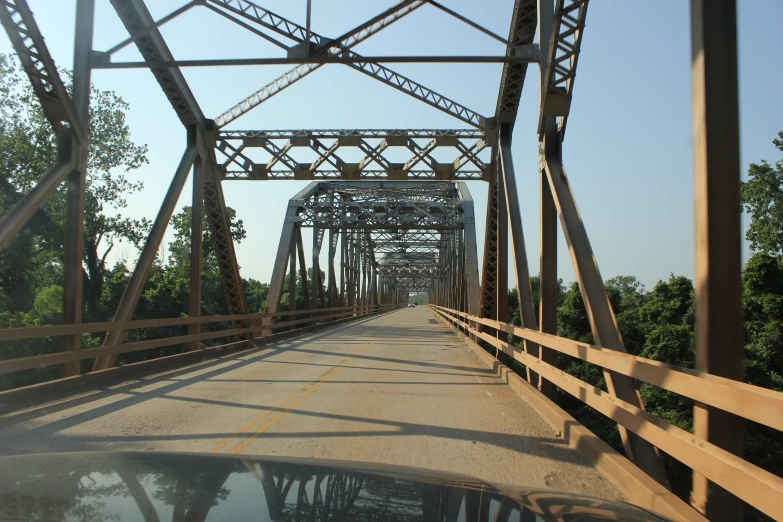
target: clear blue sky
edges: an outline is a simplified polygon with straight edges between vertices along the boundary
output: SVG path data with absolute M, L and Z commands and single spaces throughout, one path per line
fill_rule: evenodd
M 567 171 L 604 278 L 628 274 L 635 275 L 649 287 L 671 273 L 693 277 L 693 197 L 691 127 L 689 9 L 687 1 L 636 2 L 616 0 L 595 0 L 590 3 L 564 152 Z M 322 68 L 230 126 L 242 129 L 346 128 L 460 128 L 463 124 L 343 65 L 330 65 Z M 780 64 L 779 34 L 783 3 L 778 0 L 739 1 L 741 157 L 743 177 L 749 163 L 780 158 L 771 141 L 783 127 L 783 68 Z M 95 71 L 93 81 L 98 88 L 117 91 L 131 106 L 129 120 L 134 141 L 149 144 L 151 164 L 133 174 L 146 184 L 144 192 L 130 199 L 132 216 L 154 218 L 182 151 L 186 135 L 150 72 L 143 70 Z M 236 248 L 243 275 L 268 282 L 287 200 L 306 183 L 291 181 L 224 182 L 226 200 L 244 221 L 249 236 Z M 504 46 L 430 6 L 425 6 L 356 48 L 362 54 L 502 54 Z M 176 59 L 282 56 L 283 51 L 200 6 L 162 28 Z M 538 192 L 536 123 L 538 112 L 537 69 L 530 67 L 522 100 L 513 146 L 531 274 L 538 271 Z M 502 65 L 394 64 L 392 68 L 483 114 L 492 116 Z M 184 72 L 206 115 L 213 118 L 287 69 L 287 65 L 262 67 L 189 69 Z M 74 0 L 28 0 L 58 66 L 72 66 Z M 336 36 L 392 5 L 393 1 L 313 0 L 313 30 L 327 36 Z M 511 0 L 441 0 L 445 4 L 505 37 L 508 33 Z M 94 49 L 106 49 L 128 36 L 107 0 L 98 0 Z M 261 5 L 303 24 L 306 0 L 257 0 Z M 469 183 L 476 205 L 480 258 L 482 252 L 486 183 Z M 156 19 L 179 7 L 186 0 L 147 0 L 151 12 Z M 565 244 L 561 241 L 558 270 L 566 282 L 575 279 Z M 115 60 L 140 59 L 134 47 L 127 48 Z M 115 258 L 136 258 L 133 248 L 117 249 Z M 4 31 L 0 39 L 0 52 L 12 51 Z M 186 186 L 179 204 L 189 204 L 190 186 Z

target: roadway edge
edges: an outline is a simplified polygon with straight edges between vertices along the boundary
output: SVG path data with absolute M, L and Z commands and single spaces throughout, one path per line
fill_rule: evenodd
M 590 431 L 565 411 L 549 400 L 537 389 L 502 363 L 449 322 L 430 309 L 437 320 L 455 332 L 480 359 L 545 421 L 552 427 L 558 437 L 562 439 L 572 448 L 579 452 L 631 503 L 677 521 L 698 522 L 708 521 L 689 505 L 650 477 Z

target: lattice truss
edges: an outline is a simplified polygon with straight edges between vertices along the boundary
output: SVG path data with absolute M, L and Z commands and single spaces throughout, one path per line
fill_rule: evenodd
M 319 179 L 385 179 L 486 180 L 492 171 L 490 164 L 499 114 L 504 122 L 514 117 L 527 63 L 535 60 L 531 38 L 535 30 L 535 16 L 531 31 L 529 16 L 520 22 L 515 8 L 511 36 L 507 39 L 494 34 L 437 3 L 424 0 L 402 0 L 374 17 L 337 37 L 324 36 L 248 0 L 195 0 L 157 21 L 135 15 L 142 11 L 147 15 L 143 0 L 110 0 L 133 37 L 95 56 L 94 67 L 149 66 L 185 125 L 206 121 L 177 66 L 190 65 L 214 65 L 222 60 L 177 60 L 169 52 L 158 28 L 193 7 L 205 8 L 283 49 L 294 67 L 214 117 L 215 134 L 207 143 L 214 151 L 216 166 L 223 179 L 265 180 L 270 179 L 314 180 Z M 498 114 L 487 117 L 379 63 L 381 57 L 364 57 L 352 49 L 425 5 L 443 10 L 477 28 L 504 44 L 507 50 L 505 56 L 468 57 L 471 62 L 503 62 L 504 69 Z M 340 63 L 453 117 L 468 128 L 452 130 L 228 130 L 238 119 L 327 63 Z M 145 62 L 112 62 L 113 54 L 132 42 L 136 43 Z M 517 0 L 527 15 L 535 1 Z M 417 57 L 437 62 L 450 57 Z
M 225 179 L 248 179 L 252 180 L 283 179 L 311 180 L 316 179 L 386 179 L 390 180 L 421 179 L 452 180 L 456 179 L 481 180 L 489 174 L 490 146 L 483 131 L 465 130 L 303 130 L 299 131 L 221 131 L 217 139 L 218 160 Z
M 427 292 L 438 278 L 455 263 L 450 262 L 458 253 L 456 247 L 465 233 L 475 233 L 471 227 L 466 231 L 466 216 L 472 216 L 472 201 L 463 199 L 468 190 L 462 183 L 448 182 L 360 182 L 356 183 L 331 182 L 322 183 L 298 204 L 296 226 L 313 228 L 323 236 L 323 231 L 331 229 L 348 233 L 377 275 L 389 279 L 409 292 Z

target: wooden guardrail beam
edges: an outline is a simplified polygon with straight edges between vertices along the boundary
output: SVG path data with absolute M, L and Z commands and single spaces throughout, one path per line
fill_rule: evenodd
M 491 320 L 477 317 L 461 312 L 431 305 L 436 309 L 464 318 L 539 344 L 573 357 L 648 383 L 735 414 L 783 432 L 783 393 L 702 372 L 607 349 L 600 347 Z
M 217 316 L 202 316 L 198 317 L 157 319 L 126 321 L 118 321 L 94 323 L 86 323 L 75 325 L 59 325 L 0 329 L 0 341 L 4 341 L 42 337 L 48 337 L 119 330 L 139 329 L 155 327 L 176 326 L 245 320 L 281 317 L 290 315 L 309 314 L 314 310 L 295 310 L 295 311 L 243 314 L 233 314 Z M 314 312 L 320 313 L 333 311 L 348 310 L 351 306 L 319 309 Z
M 782 430 L 783 394 L 755 386 L 641 358 L 498 322 L 479 318 L 466 313 L 431 305 L 434 311 L 464 331 L 472 333 L 523 364 L 530 366 L 561 389 L 649 442 L 749 504 L 775 519 L 783 519 L 783 479 L 756 466 L 729 452 L 570 375 L 543 361 L 497 338 L 472 328 L 467 321 L 477 322 L 535 342 L 579 359 L 601 365 L 607 368 L 689 397 L 704 397 L 704 402 L 721 409 L 743 407 L 736 414 L 752 420 L 760 414 L 755 405 L 760 402 L 768 415 L 757 421 L 774 428 Z
M 9 373 L 44 366 L 48 366 L 94 358 L 169 346 L 179 344 L 234 336 L 256 332 L 269 327 L 269 325 L 257 326 L 162 338 L 117 345 L 90 348 L 72 352 L 62 352 L 5 360 L 0 361 L 0 374 Z M 156 326 L 171 326 L 231 320 L 237 316 L 214 316 L 196 318 L 151 320 L 147 321 L 129 321 L 124 323 L 133 324 L 130 328 L 112 323 L 100 323 L 81 325 L 72 325 L 87 327 L 101 325 L 97 331 L 104 331 L 107 324 L 114 329 L 126 329 Z M 359 317 L 398 308 L 398 305 L 380 305 L 377 310 L 358 314 L 346 307 L 316 310 L 311 312 L 322 312 L 336 310 L 348 310 L 343 312 L 317 317 L 310 317 L 278 323 L 270 326 L 274 329 L 306 323 L 314 323 L 342 319 L 352 315 Z M 18 330 L 58 329 L 56 334 L 50 332 L 44 336 L 71 334 L 74 327 L 50 327 L 28 328 Z M 309 309 L 295 312 L 285 312 L 270 315 L 278 316 L 310 313 Z M 268 314 L 242 314 L 261 317 Z M 61 331 L 67 329 L 66 333 Z

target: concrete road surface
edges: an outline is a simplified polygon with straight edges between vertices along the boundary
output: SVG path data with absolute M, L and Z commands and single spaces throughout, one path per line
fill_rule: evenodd
M 618 500 L 620 494 L 576 452 L 562 442 L 541 418 L 492 373 L 463 342 L 422 307 L 408 308 L 315 333 L 303 337 L 77 396 L 41 407 L 0 417 L 0 454 L 100 450 L 152 450 L 238 453 L 379 462 L 464 473 L 489 481 L 556 489 Z

